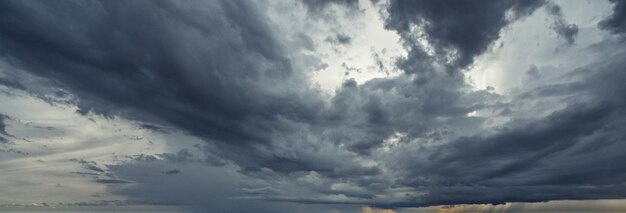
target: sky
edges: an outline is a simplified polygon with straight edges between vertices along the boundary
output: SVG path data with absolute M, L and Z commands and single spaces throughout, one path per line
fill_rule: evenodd
M 626 103 L 626 0 L 481 0 L 473 1 L 363 0 L 190 0 L 82 1 L 0 0 L 0 211 L 285 212 L 344 212 L 369 213 L 430 212 L 626 212 Z

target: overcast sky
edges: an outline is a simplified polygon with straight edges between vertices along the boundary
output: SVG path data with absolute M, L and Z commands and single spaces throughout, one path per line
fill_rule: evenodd
M 626 211 L 626 113 L 626 0 L 480 0 L 476 1 L 358 0 L 188 0 L 84 1 L 0 0 L 0 211 L 7 210 L 257 212 L 477 212 L 588 211 L 609 212 Z

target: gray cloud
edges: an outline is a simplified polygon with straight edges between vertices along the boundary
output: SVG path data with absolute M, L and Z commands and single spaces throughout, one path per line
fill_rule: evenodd
M 181 163 L 198 162 L 199 160 L 194 157 L 192 153 L 188 150 L 187 149 L 183 149 L 175 153 L 164 153 L 156 155 L 162 158 L 171 162 L 177 163 Z
M 574 24 L 568 24 L 563 17 L 562 11 L 560 6 L 551 3 L 546 5 L 546 8 L 549 14 L 554 17 L 554 22 L 552 27 L 557 34 L 561 37 L 564 38 L 568 45 L 573 45 L 575 38 L 578 34 L 578 26 Z
M 9 118 L 9 117 L 3 114 L 0 114 L 0 134 L 9 135 L 6 131 L 6 127 L 5 120 L 8 120 Z
M 292 70 L 289 60 L 284 56 L 282 48 L 268 27 L 267 20 L 256 10 L 256 6 L 244 1 L 217 1 L 213 4 L 189 3 L 184 6 L 165 1 L 140 1 L 132 3 L 93 1 L 79 3 L 72 1 L 63 1 L 55 3 L 8 1 L 2 3 L 2 20 L 0 37 L 1 55 L 15 57 L 14 64 L 42 77 L 51 79 L 78 97 L 79 113 L 93 112 L 109 116 L 118 115 L 147 122 L 165 123 L 185 130 L 193 134 L 207 139 L 220 141 L 224 149 L 237 149 L 253 151 L 252 144 L 270 144 L 272 132 L 283 127 L 280 120 L 308 120 L 314 118 L 321 104 L 314 93 L 308 92 L 303 74 Z M 76 11 L 68 17 L 66 10 Z
M 373 149 L 378 147 L 395 132 L 407 132 L 409 138 L 420 137 L 430 131 L 447 126 L 447 121 L 436 119 L 443 117 L 456 119 L 458 123 L 469 122 L 479 122 L 480 119 L 464 117 L 466 114 L 478 108 L 478 100 L 467 99 L 470 94 L 460 91 L 465 85 L 457 78 L 452 78 L 439 74 L 433 76 L 425 83 L 420 83 L 405 78 L 381 79 L 373 80 L 361 86 L 357 86 L 354 81 L 347 81 L 333 99 L 331 107 L 326 115 L 329 120 L 333 121 L 332 127 L 328 131 L 332 141 L 347 144 L 349 150 L 362 154 L 368 153 Z M 477 93 L 473 95 L 481 95 Z
M 10 136 L 10 134 L 6 132 L 6 128 L 5 119 L 6 121 L 9 117 L 3 114 L 0 114 L 0 142 L 4 143 L 8 142 L 8 138 L 7 140 L 4 136 Z
M 394 77 L 378 78 L 363 82 L 348 78 L 327 101 L 309 82 L 309 74 L 292 67 L 289 48 L 284 45 L 260 6 L 247 1 L 216 0 L 212 2 L 135 1 L 131 2 L 92 1 L 81 2 L 69 1 L 0 1 L 0 54 L 12 64 L 44 79 L 76 96 L 79 114 L 93 113 L 111 118 L 117 116 L 140 122 L 142 128 L 165 134 L 162 127 L 171 127 L 200 138 L 206 143 L 195 146 L 198 150 L 177 147 L 178 152 L 129 156 L 130 161 L 102 167 L 91 161 L 76 159 L 94 182 L 106 184 L 110 192 L 128 197 L 130 202 L 140 204 L 201 206 L 216 211 L 264 211 L 308 209 L 301 204 L 334 205 L 369 205 L 394 208 L 469 203 L 534 202 L 561 199 L 623 198 L 625 168 L 616 162 L 624 161 L 623 128 L 625 124 L 624 73 L 626 55 L 622 49 L 603 56 L 602 61 L 570 72 L 561 78 L 517 94 L 495 94 L 493 87 L 480 91 L 468 85 L 460 69 L 466 68 L 498 38 L 501 30 L 513 21 L 532 13 L 543 1 L 489 1 L 469 2 L 392 0 L 387 11 L 386 27 L 400 35 L 409 53 L 395 64 L 403 73 Z M 554 28 L 569 44 L 573 43 L 578 28 L 566 24 L 557 5 L 548 8 L 556 22 Z M 357 1 L 304 1 L 309 8 L 321 8 L 332 3 L 354 6 Z M 555 110 L 544 117 L 542 109 L 521 110 L 531 104 L 555 103 Z M 313 39 L 300 33 L 301 49 L 313 52 L 316 48 Z M 433 46 L 435 55 L 417 41 L 422 36 Z M 537 66 L 531 66 L 527 74 L 537 79 L 540 75 Z M 0 116 L 0 133 L 6 135 L 4 119 Z M 436 68 L 438 63 L 445 65 L 454 75 Z M 506 121 L 493 126 L 488 122 L 499 118 Z M 417 35 L 416 26 L 422 27 L 424 35 Z M 624 44 L 611 40 L 612 47 Z
M 104 169 L 100 168 L 95 161 L 87 161 L 83 159 L 70 159 L 70 161 L 75 162 L 81 164 L 83 168 L 97 173 L 94 173 L 92 174 L 105 173 Z
M 341 5 L 344 6 L 354 8 L 358 7 L 358 0 L 302 0 L 302 3 L 308 8 L 309 12 L 316 13 L 318 13 L 326 7 L 331 4 Z
M 351 43 L 352 39 L 351 37 L 345 34 L 341 33 L 338 33 L 334 36 L 330 36 L 325 39 L 325 41 L 336 44 L 341 44 L 346 45 Z
M 443 1 L 423 1 L 401 0 L 392 0 L 387 10 L 389 16 L 386 20 L 386 28 L 394 30 L 401 34 L 409 42 L 415 42 L 415 37 L 418 32 L 413 30 L 413 26 L 420 26 L 423 30 L 424 36 L 434 48 L 438 59 L 448 65 L 449 69 L 455 70 L 464 68 L 473 63 L 474 57 L 486 51 L 490 44 L 499 38 L 500 30 L 511 22 L 506 16 L 506 12 L 512 12 L 512 20 L 531 14 L 537 8 L 543 4 L 543 0 L 520 1 L 512 0 L 499 1 L 495 0 L 473 2 Z
M 0 77 L 0 85 L 3 85 L 8 87 L 11 88 L 23 90 L 26 90 L 26 87 L 17 81 L 12 80 L 8 79 L 7 79 Z
M 181 173 L 181 171 L 177 169 L 172 169 L 174 170 L 170 170 L 163 173 L 169 175 L 177 174 Z
M 624 1 L 614 0 L 608 0 L 613 3 L 613 13 L 605 19 L 601 21 L 598 25 L 601 29 L 608 30 L 615 34 L 621 34 L 626 32 L 626 4 Z
M 399 182 L 430 192 L 426 196 L 416 198 L 413 202 L 397 203 L 388 206 L 443 205 L 461 203 L 541 202 L 551 200 L 571 199 L 575 200 L 590 199 L 610 199 L 621 198 L 626 188 L 623 183 L 626 174 L 624 165 L 608 162 L 620 162 L 626 160 L 619 150 L 625 150 L 624 135 L 619 129 L 626 125 L 624 114 L 626 99 L 623 95 L 615 96 L 616 92 L 626 89 L 620 82 L 626 79 L 620 68 L 625 66 L 626 53 L 621 52 L 603 61 L 575 71 L 571 74 L 586 79 L 581 82 L 572 82 L 569 89 L 557 93 L 545 94 L 534 98 L 545 99 L 563 96 L 590 97 L 589 101 L 568 103 L 567 107 L 538 120 L 529 121 L 515 120 L 495 134 L 485 136 L 479 135 L 458 138 L 449 143 L 432 148 L 428 155 L 412 161 L 402 157 L 395 162 L 410 173 Z M 414 156 L 417 154 L 403 153 L 397 156 Z

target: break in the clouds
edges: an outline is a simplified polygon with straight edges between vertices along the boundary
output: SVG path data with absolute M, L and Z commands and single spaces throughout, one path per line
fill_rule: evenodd
M 626 198 L 626 143 L 625 47 L 623 33 L 624 4 L 620 1 L 369 1 L 256 1 L 237 0 L 185 1 L 9 1 L 0 2 L 0 165 L 0 208 L 96 208 L 118 207 L 151 209 L 163 206 L 211 212 L 372 212 L 384 208 L 399 211 L 428 211 L 422 207 L 464 204 L 493 204 Z

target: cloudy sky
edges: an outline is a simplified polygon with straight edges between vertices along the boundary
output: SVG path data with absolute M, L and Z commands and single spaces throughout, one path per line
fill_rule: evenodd
M 458 212 L 494 211 L 503 212 L 566 211 L 616 212 L 626 210 L 626 54 L 626 0 L 481 0 L 477 1 L 359 0 L 188 0 L 86 1 L 0 0 L 0 211 L 71 211 L 278 212 Z

